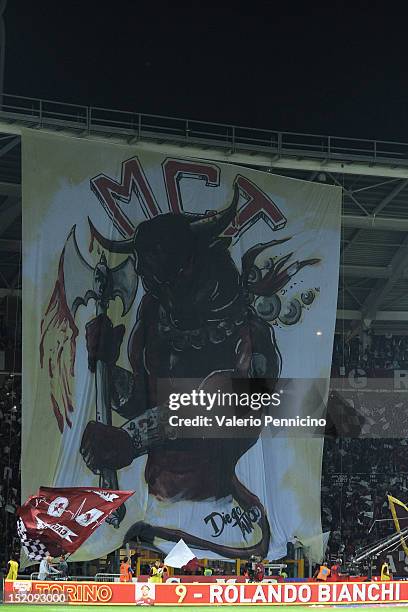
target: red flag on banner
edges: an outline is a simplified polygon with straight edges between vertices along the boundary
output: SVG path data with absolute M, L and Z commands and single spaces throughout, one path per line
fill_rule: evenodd
M 112 512 L 126 501 L 135 492 L 81 487 L 58 488 L 41 487 L 36 495 L 30 497 L 18 510 L 17 530 L 23 547 L 29 558 L 39 561 L 49 554 L 54 557 L 62 554 L 75 552 Z

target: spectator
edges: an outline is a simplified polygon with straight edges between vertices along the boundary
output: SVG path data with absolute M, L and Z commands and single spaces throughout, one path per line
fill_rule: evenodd
M 8 562 L 7 575 L 6 580 L 8 580 L 12 581 L 17 579 L 19 566 L 17 554 L 13 554 L 11 558 Z
M 54 574 L 59 574 L 60 572 L 55 568 L 51 565 L 52 560 L 51 556 L 48 555 L 47 557 L 43 559 L 40 563 L 38 578 L 40 580 L 48 580 L 51 575 Z
M 66 560 L 64 555 L 61 555 L 57 568 L 61 575 L 62 579 L 67 579 L 68 577 L 69 572 L 68 568 L 68 564 Z
M 163 571 L 163 569 L 159 560 L 156 560 L 154 564 L 152 565 L 150 569 L 150 573 L 149 582 L 156 583 L 162 583 L 163 579 L 162 577 Z
M 120 581 L 123 582 L 130 582 L 132 581 L 133 571 L 129 562 L 128 557 L 124 557 L 124 558 L 120 566 Z

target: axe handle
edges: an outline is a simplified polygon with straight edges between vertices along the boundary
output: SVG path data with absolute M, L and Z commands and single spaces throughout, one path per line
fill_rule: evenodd
M 101 361 L 97 361 L 95 375 L 96 397 L 96 421 L 108 425 L 112 425 L 110 374 L 110 367 Z M 106 489 L 119 490 L 117 471 L 105 468 L 101 470 L 100 479 L 100 487 Z M 126 513 L 126 509 L 124 504 L 123 504 L 107 517 L 106 522 L 118 528 Z M 106 310 L 98 305 L 97 310 L 97 315 Z
M 112 418 L 110 400 L 111 391 L 110 388 L 110 369 L 108 365 L 100 361 L 97 360 L 95 374 L 96 394 L 96 421 L 108 425 L 112 425 Z

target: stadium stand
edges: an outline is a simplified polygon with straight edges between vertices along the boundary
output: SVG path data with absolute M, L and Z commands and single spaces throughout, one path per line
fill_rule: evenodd
M 349 377 L 353 370 L 360 370 L 370 378 L 391 379 L 396 371 L 408 369 L 408 339 L 406 323 L 408 319 L 407 280 L 404 272 L 407 260 L 406 233 L 408 226 L 406 202 L 408 180 L 403 173 L 407 167 L 408 149 L 407 144 L 298 135 L 280 132 L 263 132 L 223 125 L 214 126 L 212 135 L 207 124 L 126 113 L 8 96 L 4 96 L 1 119 L 7 122 L 52 129 L 64 128 L 84 133 L 173 143 L 199 147 L 212 145 L 228 152 L 231 162 L 309 181 L 340 185 L 343 189 L 343 221 L 337 328 L 334 345 L 332 367 L 332 380 Z M 357 408 L 363 415 L 366 438 L 351 437 L 335 431 L 325 440 L 322 481 L 322 521 L 324 531 L 331 531 L 330 553 L 337 554 L 344 546 L 347 557 L 357 548 L 392 532 L 393 528 L 388 521 L 378 522 L 369 533 L 373 520 L 390 518 L 385 495 L 390 492 L 406 502 L 408 486 L 408 468 L 405 460 L 407 439 L 395 436 L 395 424 L 390 422 L 390 407 L 394 418 L 400 410 L 399 423 L 408 423 L 408 411 L 393 398 L 385 400 L 379 394 L 361 397 Z M 12 321 L 5 321 L 0 308 L 0 365 L 3 352 L 4 372 L 21 373 L 19 302 L 21 291 L 21 150 L 20 139 L 12 133 L 3 134 L 4 147 L 0 160 L 0 178 L 2 217 L 0 245 L 3 265 L 0 277 L 0 297 L 9 302 L 8 314 Z M 0 373 L 0 528 L 7 544 L 0 552 L 2 565 L 16 545 L 14 511 L 20 497 L 20 481 L 21 397 L 20 378 Z M 356 323 L 363 320 L 370 328 L 354 335 Z M 376 436 L 370 435 L 371 420 L 376 415 Z M 330 168 L 318 165 L 331 163 Z
M 10 375 L 5 377 L 0 387 L 0 473 L 1 477 L 0 488 L 0 529 L 5 538 L 7 546 L 0 552 L 5 557 L 20 544 L 16 537 L 15 526 L 15 514 L 16 508 L 20 501 L 20 466 L 21 444 L 21 385 L 19 376 Z M 2 558 L 2 565 L 8 559 Z
M 334 344 L 332 369 L 334 374 L 338 375 L 341 367 L 344 367 L 347 372 L 353 368 L 359 368 L 364 369 L 367 374 L 379 376 L 385 371 L 408 367 L 408 336 L 392 335 L 379 335 L 381 336 L 372 335 L 368 346 L 364 347 L 359 337 L 353 338 L 350 343 L 345 343 L 343 337 L 336 335 Z
M 335 438 L 327 437 L 324 446 L 322 485 L 322 523 L 324 531 L 330 531 L 329 554 L 336 555 L 345 547 L 345 556 L 349 557 L 361 546 L 365 546 L 393 532 L 393 527 L 389 521 L 377 522 L 369 534 L 370 525 L 377 519 L 389 519 L 389 513 L 386 495 L 390 494 L 402 497 L 408 493 L 408 467 L 404 469 L 408 443 L 406 439 L 391 438 L 379 439 L 370 437 L 350 438 L 340 436 Z M 0 530 L 6 536 L 7 546 L 2 551 L 1 566 L 7 561 L 7 556 L 18 544 L 15 529 L 14 513 L 20 498 L 21 393 L 20 376 L 7 375 L 0 388 L 0 445 L 1 449 L 0 460 Z M 333 372 L 343 366 L 348 371 L 356 367 L 366 369 L 369 363 L 372 376 L 385 370 L 392 374 L 395 368 L 405 367 L 408 363 L 408 336 L 373 336 L 370 349 L 364 352 L 360 341 L 354 337 L 352 346 L 342 343 L 340 336 L 336 336 L 333 357 Z M 5 333 L 0 340 L 1 346 L 9 346 L 10 341 Z M 384 426 L 389 421 L 384 417 Z

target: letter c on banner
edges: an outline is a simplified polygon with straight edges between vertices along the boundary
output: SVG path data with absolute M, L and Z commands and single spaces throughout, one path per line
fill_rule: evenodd
M 213 187 L 219 186 L 220 180 L 220 170 L 218 166 L 205 162 L 199 162 L 195 161 L 174 159 L 168 158 L 162 163 L 162 167 L 167 195 L 171 212 L 176 213 L 180 213 L 184 212 L 182 198 L 180 188 L 180 182 L 182 178 L 198 179 L 205 180 L 206 186 Z
M 370 584 L 367 589 L 368 599 L 371 601 L 375 601 L 379 599 L 380 595 L 379 593 L 380 585 L 376 584 Z M 373 594 L 373 591 L 376 591 L 376 594 Z

